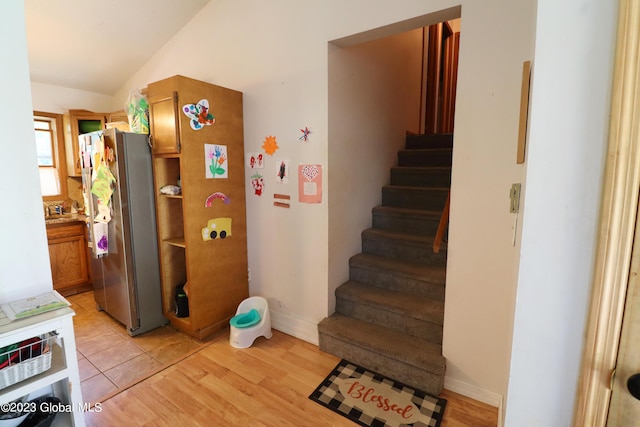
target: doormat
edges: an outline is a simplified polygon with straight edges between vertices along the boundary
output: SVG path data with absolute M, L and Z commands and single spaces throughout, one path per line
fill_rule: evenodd
M 369 427 L 397 427 L 401 426 L 424 427 L 439 427 L 446 404 L 446 400 L 415 389 L 404 384 L 363 368 L 345 360 L 341 360 L 339 364 L 334 369 L 308 398 L 328 408 L 362 426 Z

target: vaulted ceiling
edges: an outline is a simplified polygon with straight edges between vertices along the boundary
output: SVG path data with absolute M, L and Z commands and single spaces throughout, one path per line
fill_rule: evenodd
M 186 25 L 210 0 L 24 0 L 31 81 L 112 95 L 163 45 Z

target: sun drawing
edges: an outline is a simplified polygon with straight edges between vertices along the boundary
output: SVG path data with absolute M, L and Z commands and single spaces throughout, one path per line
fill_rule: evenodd
M 276 139 L 274 136 L 267 136 L 265 140 L 262 146 L 262 147 L 265 151 L 266 154 L 271 155 L 279 148 L 277 144 Z

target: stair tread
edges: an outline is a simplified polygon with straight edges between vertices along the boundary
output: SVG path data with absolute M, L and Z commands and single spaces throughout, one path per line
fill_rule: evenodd
M 427 148 L 406 148 L 399 150 L 399 153 L 424 153 L 445 152 L 450 152 L 452 151 L 452 147 L 429 147 Z
M 426 134 L 406 135 L 406 144 L 408 148 L 410 145 L 427 146 L 433 145 L 440 146 L 453 146 L 453 133 L 441 133 L 437 134 Z
M 345 316 L 335 312 L 333 315 L 322 320 L 318 325 L 319 331 L 342 341 L 348 342 L 359 347 L 372 350 L 386 357 L 406 363 L 414 367 L 437 374 L 444 374 L 445 368 L 445 359 L 442 355 L 442 347 L 438 344 L 394 330 Z
M 350 266 L 364 268 L 382 270 L 393 270 L 395 274 L 417 279 L 431 280 L 436 279 L 444 285 L 446 276 L 446 267 L 442 266 L 425 264 L 379 256 L 377 255 L 360 253 L 351 257 L 349 261 Z
M 429 247 L 433 244 L 435 237 L 427 235 L 421 235 L 409 233 L 396 232 L 374 228 L 370 228 L 362 231 L 362 236 L 374 240 L 399 240 L 406 244 L 412 244 L 420 246 Z M 442 250 L 447 250 L 447 242 L 442 241 L 440 248 Z
M 405 190 L 412 191 L 439 191 L 448 192 L 451 188 L 447 186 L 430 186 L 426 187 L 422 186 L 417 186 L 397 185 L 393 185 L 385 185 L 381 188 L 395 191 L 407 191 Z
M 439 220 L 442 214 L 442 211 L 420 209 L 410 208 L 405 208 L 393 206 L 389 206 L 379 205 L 372 209 L 373 214 L 382 214 L 398 216 L 405 216 L 418 217 L 428 219 L 435 219 Z
M 444 302 L 425 297 L 364 284 L 356 281 L 348 281 L 341 285 L 336 291 L 336 297 L 345 299 L 357 303 L 366 305 L 397 314 L 443 326 L 444 308 Z
M 451 166 L 392 166 L 391 169 L 392 170 L 400 172 L 436 172 L 440 173 L 442 172 L 451 171 Z

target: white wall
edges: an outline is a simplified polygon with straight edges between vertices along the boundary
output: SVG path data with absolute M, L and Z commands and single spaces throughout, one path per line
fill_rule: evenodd
M 516 164 L 516 157 L 522 64 L 525 60 L 533 60 L 533 39 L 535 19 L 535 2 L 508 1 L 466 2 L 462 8 L 458 83 L 455 121 L 448 259 L 443 352 L 448 361 L 445 387 L 458 390 L 483 401 L 497 405 L 507 388 L 520 239 L 516 223 L 520 218 L 509 212 L 509 190 L 513 183 L 524 183 L 524 166 Z
M 553 0 L 538 0 L 536 44 L 531 103 L 527 181 L 511 367 L 506 413 L 506 426 L 571 426 L 592 281 L 598 214 L 607 138 L 617 6 L 612 2 L 569 0 L 559 3 Z
M 22 0 L 11 0 L 0 2 L 0 55 L 4 64 L 0 69 L 0 91 L 2 98 L 0 105 L 0 128 L 3 134 L 1 143 L 0 170 L 6 204 L 0 215 L 0 234 L 2 238 L 0 249 L 0 303 L 52 290 L 52 283 L 36 155 L 26 41 L 24 7 Z
M 397 165 L 397 151 L 404 148 L 406 131 L 418 133 L 420 126 L 420 102 L 422 69 L 423 29 L 418 29 L 344 48 L 330 42 L 328 59 L 329 75 L 329 135 L 328 142 L 329 188 L 334 190 L 329 193 L 328 211 L 329 223 L 329 278 L 327 292 L 329 314 L 335 310 L 335 289 L 349 278 L 348 258 L 361 251 L 361 231 L 371 227 L 372 218 L 371 209 L 381 203 L 381 187 L 389 183 L 389 172 L 391 167 Z

